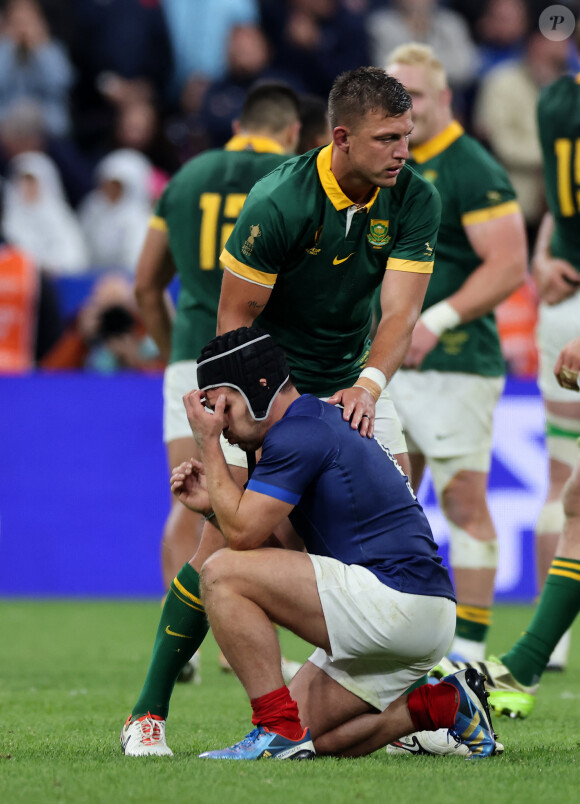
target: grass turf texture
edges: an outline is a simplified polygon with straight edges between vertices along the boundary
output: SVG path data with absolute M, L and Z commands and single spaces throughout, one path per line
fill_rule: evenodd
M 250 730 L 250 709 L 238 679 L 217 669 L 217 646 L 209 636 L 202 649 L 202 685 L 178 685 L 173 698 L 167 734 L 174 758 L 126 758 L 121 753 L 118 736 L 144 678 L 160 608 L 153 602 L 0 601 L 0 801 L 4 804 L 68 802 L 138 802 L 142 804 L 187 801 L 236 804 L 264 802 L 400 802 L 404 804 L 447 804 L 451 801 L 501 802 L 544 802 L 577 800 L 580 771 L 580 632 L 576 630 L 569 666 L 564 674 L 545 674 L 533 715 L 525 722 L 496 717 L 495 727 L 506 749 L 504 756 L 480 762 L 430 757 L 387 757 L 384 750 L 356 761 L 319 758 L 312 762 L 218 762 L 196 759 L 201 750 L 223 747 L 240 739 Z M 530 619 L 530 607 L 496 607 L 489 648 L 496 653 L 508 648 Z M 282 641 L 286 656 L 303 660 L 310 648 L 284 631 Z

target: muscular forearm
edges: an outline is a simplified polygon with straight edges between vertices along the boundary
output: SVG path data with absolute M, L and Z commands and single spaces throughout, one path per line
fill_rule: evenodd
M 233 549 L 246 549 L 245 542 L 247 536 L 239 515 L 239 507 L 244 491 L 234 480 L 228 468 L 219 440 L 212 439 L 203 444 L 201 451 L 206 475 L 207 488 L 212 509 L 216 516 L 213 521 L 223 534 L 229 547 Z
M 381 318 L 370 352 L 367 365 L 380 369 L 388 382 L 401 365 L 411 343 L 411 338 L 416 319 L 414 315 L 406 317 L 397 314 Z
M 480 267 L 472 273 L 458 291 L 450 296 L 446 300 L 460 316 L 461 323 L 467 323 L 488 313 L 509 296 L 526 281 L 526 265 L 523 259 L 506 259 L 486 262 L 482 263 Z

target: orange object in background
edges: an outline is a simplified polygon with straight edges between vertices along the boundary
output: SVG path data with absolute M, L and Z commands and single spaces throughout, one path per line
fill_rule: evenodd
M 527 282 L 510 296 L 495 309 L 496 318 L 504 357 L 507 363 L 508 374 L 522 378 L 536 379 L 538 370 L 538 356 L 535 335 L 537 321 L 538 297 L 532 280 L 529 276 Z
M 12 246 L 0 245 L 0 373 L 23 373 L 32 370 L 34 366 L 34 353 L 36 334 L 37 310 L 39 291 L 39 277 L 35 266 L 27 256 Z

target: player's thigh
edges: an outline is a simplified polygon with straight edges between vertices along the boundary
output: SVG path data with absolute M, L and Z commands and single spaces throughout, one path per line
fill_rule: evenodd
M 315 573 L 309 554 L 293 551 L 269 548 L 262 548 L 257 550 L 237 551 L 227 549 L 219 551 L 206 561 L 202 569 L 202 586 L 208 611 L 212 604 L 212 599 L 217 600 L 220 592 L 234 593 L 254 602 L 276 623 L 286 628 L 312 644 L 329 649 L 329 643 L 323 610 L 318 593 Z
M 465 467 L 478 471 L 488 471 L 490 458 L 493 428 L 493 415 L 505 382 L 503 377 L 485 377 L 457 372 L 420 371 L 409 370 L 398 372 L 392 382 L 391 394 L 402 417 L 404 428 L 408 438 L 410 452 L 420 452 L 428 458 L 443 458 L 480 453 L 487 455 L 483 465 Z
M 289 688 L 292 698 L 297 702 L 302 725 L 309 728 L 314 739 L 359 715 L 377 711 L 374 707 L 341 685 L 320 668 L 307 661 L 300 669 L 290 683 Z

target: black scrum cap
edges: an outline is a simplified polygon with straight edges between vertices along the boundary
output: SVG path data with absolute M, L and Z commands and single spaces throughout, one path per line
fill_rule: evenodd
M 256 327 L 242 327 L 214 338 L 204 347 L 198 360 L 197 369 L 198 386 L 201 391 L 222 386 L 232 387 L 241 393 L 245 399 L 253 419 L 259 421 L 266 419 L 275 397 L 289 377 L 290 373 L 285 354 L 268 333 Z

